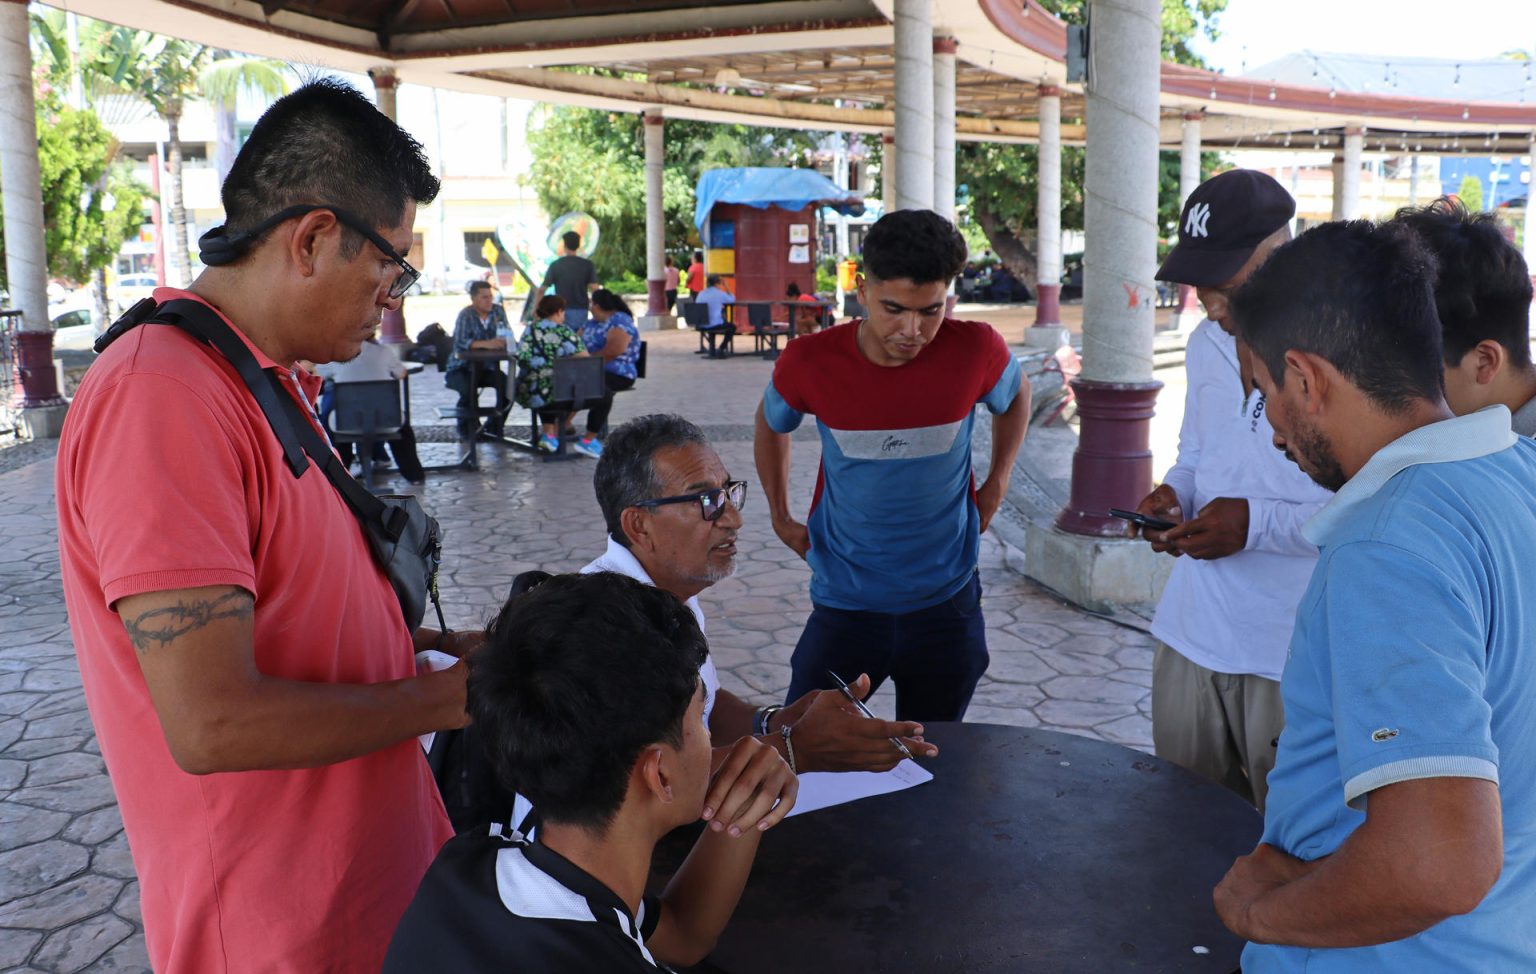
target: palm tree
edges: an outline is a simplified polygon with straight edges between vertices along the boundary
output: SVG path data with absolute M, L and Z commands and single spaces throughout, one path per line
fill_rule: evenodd
M 215 108 L 217 138 L 214 161 L 220 184 L 227 175 L 238 150 L 235 126 L 237 97 L 243 92 L 252 92 L 272 101 L 290 91 L 291 71 L 286 63 L 277 60 L 242 57 L 227 51 L 218 51 L 213 54 L 211 62 L 204 67 L 199 78 L 198 94 Z
M 172 242 L 171 264 L 175 272 L 177 286 L 185 287 L 190 281 L 190 256 L 182 182 L 182 152 L 179 127 L 186 102 L 198 96 L 201 72 L 213 53 L 211 48 L 172 38 L 165 38 L 132 30 L 135 43 L 142 37 L 141 55 L 129 70 L 126 87 L 135 95 L 147 102 L 167 126 L 168 181 L 171 206 Z

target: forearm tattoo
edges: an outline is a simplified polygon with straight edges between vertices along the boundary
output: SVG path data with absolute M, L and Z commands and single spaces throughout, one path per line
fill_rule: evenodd
M 180 601 L 174 605 L 149 610 L 133 619 L 124 619 L 124 625 L 136 650 L 142 654 L 157 646 L 162 647 L 187 634 L 222 619 L 250 619 L 253 614 L 253 596 L 242 590 L 235 590 L 217 598 L 190 602 Z

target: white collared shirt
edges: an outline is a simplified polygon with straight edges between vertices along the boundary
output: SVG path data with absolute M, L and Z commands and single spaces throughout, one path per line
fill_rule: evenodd
M 605 553 L 581 569 L 582 574 L 606 571 L 618 573 L 654 587 L 655 583 L 632 552 L 609 537 Z M 707 725 L 720 688 L 718 673 L 711 657 L 707 656 L 700 669 L 700 675 L 706 689 L 707 696 L 704 718 Z M 695 596 L 687 599 L 684 603 L 694 614 L 701 632 L 706 632 L 704 615 L 699 600 Z

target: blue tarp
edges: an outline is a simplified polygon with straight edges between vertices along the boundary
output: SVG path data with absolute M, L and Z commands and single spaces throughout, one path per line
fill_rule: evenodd
M 701 176 L 696 191 L 695 224 L 702 230 L 713 206 L 718 203 L 740 204 L 760 209 L 776 206 L 793 211 L 818 203 L 829 205 L 841 212 L 857 215 L 863 211 L 863 200 L 858 194 L 843 190 L 832 181 L 814 170 L 770 167 L 751 167 L 710 170 Z

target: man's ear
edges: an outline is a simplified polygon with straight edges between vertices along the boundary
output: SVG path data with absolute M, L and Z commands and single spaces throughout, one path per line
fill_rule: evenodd
M 648 552 L 654 551 L 654 539 L 649 530 L 649 510 L 638 507 L 630 507 L 621 511 L 620 526 L 629 540 L 632 548 Z
M 316 273 L 319 255 L 323 245 L 323 240 L 332 230 L 337 229 L 337 220 L 329 210 L 313 210 L 302 216 L 295 225 L 288 240 L 288 256 L 303 277 L 310 277 Z
M 671 804 L 674 799 L 671 772 L 668 767 L 663 747 L 657 743 L 643 749 L 632 772 L 632 783 L 637 781 L 645 792 L 664 804 Z
M 1309 414 L 1315 414 L 1321 411 L 1327 402 L 1333 382 L 1339 377 L 1333 365 L 1317 355 L 1292 349 L 1285 352 L 1286 383 L 1297 382 L 1302 409 Z
M 1489 338 L 1479 342 L 1467 355 L 1475 356 L 1475 381 L 1480 385 L 1490 384 L 1503 369 L 1508 359 L 1508 353 L 1500 343 Z

